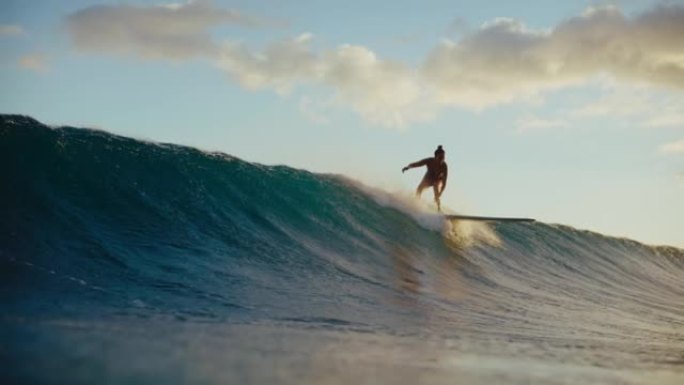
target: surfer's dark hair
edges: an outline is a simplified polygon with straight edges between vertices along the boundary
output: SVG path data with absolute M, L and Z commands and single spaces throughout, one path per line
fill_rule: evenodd
M 442 147 L 442 145 L 439 145 L 437 149 L 435 150 L 434 155 L 436 156 L 440 154 L 444 154 L 445 152 Z

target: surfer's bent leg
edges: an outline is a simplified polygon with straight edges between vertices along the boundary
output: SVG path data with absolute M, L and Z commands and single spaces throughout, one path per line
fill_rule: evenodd
M 416 192 L 416 196 L 419 197 L 421 196 L 422 192 L 425 188 L 430 187 L 432 184 L 428 177 L 424 177 L 417 188 Z
M 439 195 L 440 188 L 441 186 L 441 182 L 439 182 L 432 185 L 434 194 L 434 199 L 438 209 L 438 211 L 441 211 L 441 203 Z

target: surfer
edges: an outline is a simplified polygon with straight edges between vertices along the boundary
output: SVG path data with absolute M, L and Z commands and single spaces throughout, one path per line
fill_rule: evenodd
M 427 172 L 418 186 L 416 192 L 417 197 L 421 196 L 423 190 L 428 187 L 433 187 L 435 201 L 437 205 L 438 211 L 441 211 L 441 205 L 440 198 L 446 186 L 448 169 L 445 160 L 445 152 L 440 144 L 436 150 L 435 150 L 433 158 L 427 158 L 410 164 L 402 169 L 402 173 L 409 169 L 423 166 L 427 166 Z

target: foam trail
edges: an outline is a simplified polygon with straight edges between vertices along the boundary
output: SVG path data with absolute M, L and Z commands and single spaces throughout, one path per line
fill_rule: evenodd
M 442 207 L 444 213 L 437 213 L 435 204 L 430 204 L 420 199 L 416 199 L 415 194 L 404 191 L 397 191 L 389 192 L 376 187 L 372 187 L 351 179 L 344 178 L 350 185 L 363 191 L 374 199 L 379 205 L 396 209 L 410 216 L 422 227 L 429 230 L 439 232 L 447 239 L 454 244 L 462 246 L 471 246 L 481 243 L 500 247 L 501 241 L 492 227 L 487 222 L 481 222 L 445 219 L 443 214 L 456 214 L 456 212 L 447 206 Z

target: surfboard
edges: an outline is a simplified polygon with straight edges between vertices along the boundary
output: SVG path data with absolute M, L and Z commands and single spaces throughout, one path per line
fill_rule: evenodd
M 502 217 L 491 217 L 479 216 L 457 215 L 444 215 L 445 219 L 454 220 L 460 220 L 483 221 L 509 222 L 534 222 L 536 219 L 528 218 L 524 218 Z

